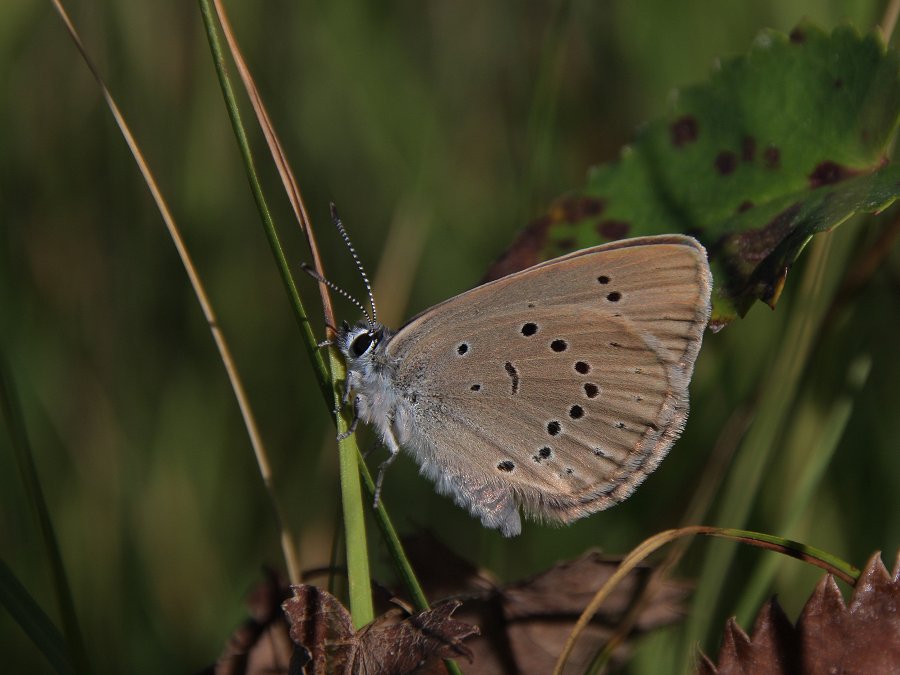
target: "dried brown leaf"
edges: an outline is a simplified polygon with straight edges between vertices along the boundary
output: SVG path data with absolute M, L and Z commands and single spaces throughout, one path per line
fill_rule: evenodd
M 290 633 L 300 643 L 291 662 L 292 645 L 279 603 L 287 597 L 287 589 L 270 583 L 261 585 L 250 604 L 253 621 L 235 633 L 217 668 L 216 674 L 309 673 L 392 673 L 397 672 L 446 673 L 439 658 L 468 657 L 467 675 L 506 673 L 549 673 L 580 612 L 618 566 L 619 560 L 593 552 L 558 564 L 526 580 L 500 586 L 484 571 L 476 568 L 434 539 L 423 535 L 406 548 L 430 597 L 455 596 L 456 600 L 439 605 L 430 612 L 414 614 L 393 608 L 356 633 L 346 609 L 332 596 L 312 586 L 295 587 L 294 595 L 282 605 L 291 622 Z M 581 672 L 596 650 L 610 636 L 638 596 L 645 590 L 651 568 L 640 568 L 623 581 L 595 617 L 569 663 L 573 672 Z M 683 615 L 682 601 L 688 589 L 680 582 L 667 582 L 655 589 L 639 616 L 633 635 L 677 621 Z M 627 645 L 615 653 L 618 660 L 627 655 Z
M 729 675 L 756 673 L 777 675 L 841 673 L 863 673 L 875 675 L 900 671 L 900 556 L 892 576 L 881 562 L 880 553 L 876 553 L 870 559 L 857 582 L 850 603 L 846 604 L 832 575 L 823 577 L 807 602 L 795 626 L 791 624 L 775 600 L 770 600 L 758 615 L 750 638 L 731 618 L 727 623 L 717 666 L 703 654 L 696 670 L 705 675 Z
M 288 591 L 283 582 L 275 573 L 267 570 L 266 579 L 251 592 L 247 603 L 251 617 L 233 633 L 217 663 L 205 671 L 217 675 L 275 675 L 288 673 L 293 646 L 288 634 L 288 629 L 279 605 L 288 597 Z
M 430 610 L 411 615 L 399 609 L 389 611 L 359 631 L 358 672 L 381 675 L 410 673 L 434 660 L 463 657 L 471 661 L 473 653 L 462 641 L 479 633 L 478 627 L 451 618 L 452 613 L 461 605 L 460 601 L 449 601 Z
M 461 603 L 453 600 L 430 610 L 411 615 L 400 609 L 394 609 L 380 616 L 357 632 L 353 630 L 349 613 L 333 596 L 312 585 L 291 586 L 295 596 L 281 605 L 291 625 L 290 637 L 304 653 L 303 672 L 318 675 L 328 673 L 379 675 L 399 675 L 416 671 L 442 658 L 471 657 L 471 652 L 462 641 L 478 632 L 478 628 L 450 617 Z
M 306 658 L 301 660 L 308 673 L 352 673 L 351 667 L 359 647 L 359 641 L 354 630 L 350 614 L 334 596 L 314 586 L 308 585 L 291 586 L 294 595 L 283 603 L 282 607 L 290 625 L 289 635 L 292 641 L 306 652 Z
M 559 563 L 529 579 L 498 588 L 462 596 L 465 601 L 458 617 L 481 626 L 483 635 L 467 643 L 474 653 L 473 666 L 466 668 L 467 675 L 506 673 L 542 675 L 551 671 L 566 639 L 582 611 L 596 592 L 617 569 L 620 560 L 590 552 L 576 559 Z M 592 621 L 569 661 L 570 672 L 582 672 L 596 651 L 611 635 L 648 580 L 651 569 L 644 567 L 637 570 L 620 584 Z M 676 621 L 684 614 L 680 603 L 687 591 L 685 584 L 667 582 L 658 588 L 638 619 L 634 635 Z M 627 652 L 627 647 L 616 652 L 616 658 L 623 658 Z
M 603 556 L 596 552 L 590 552 L 576 559 L 560 563 L 528 580 L 502 589 L 510 643 L 521 673 L 545 673 L 551 671 L 577 619 L 598 590 L 619 567 L 620 560 Z M 565 672 L 583 672 L 598 648 L 607 641 L 644 588 L 652 571 L 651 567 L 641 567 L 624 579 L 611 594 L 576 645 Z M 684 614 L 680 603 L 687 591 L 684 585 L 673 582 L 667 582 L 656 590 L 635 624 L 635 635 L 659 626 L 675 622 Z M 625 658 L 628 646 L 616 652 L 617 659 Z
M 575 559 L 559 563 L 527 580 L 504 586 L 501 590 L 504 600 L 504 611 L 509 621 L 538 616 L 555 616 L 581 613 L 597 591 L 619 567 L 620 559 L 604 556 L 598 552 L 589 552 Z M 640 567 L 620 584 L 604 604 L 599 616 L 611 625 L 615 625 L 647 581 L 652 568 Z M 645 629 L 669 623 L 681 617 L 682 613 L 679 603 L 686 590 L 684 585 L 672 582 L 656 598 L 656 603 L 642 616 L 640 626 Z

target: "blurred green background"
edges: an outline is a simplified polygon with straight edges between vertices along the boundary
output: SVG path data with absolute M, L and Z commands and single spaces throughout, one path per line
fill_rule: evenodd
M 214 660 L 245 612 L 243 600 L 265 564 L 282 566 L 277 529 L 222 364 L 170 240 L 105 104 L 49 2 L 6 0 L 0 4 L 0 223 L 0 344 L 12 366 L 94 668 L 98 672 L 191 672 Z M 556 195 L 581 186 L 589 165 L 614 159 L 640 123 L 661 113 L 675 87 L 704 80 L 715 59 L 743 53 L 764 26 L 787 31 L 804 16 L 829 29 L 845 18 L 865 31 L 879 20 L 885 2 L 820 0 L 598 2 L 228 3 L 233 25 L 287 150 L 311 213 L 330 278 L 361 295 L 359 279 L 326 214 L 334 200 L 374 280 L 379 311 L 390 324 L 476 284 L 488 265 Z M 340 509 L 333 424 L 317 390 L 258 218 L 220 94 L 197 5 L 169 0 L 142 3 L 120 1 L 70 3 L 69 10 L 154 169 L 212 298 L 258 417 L 305 568 L 327 565 Z M 900 443 L 892 426 L 900 412 L 897 336 L 900 328 L 900 257 L 895 249 L 858 295 L 816 329 L 811 353 L 747 527 L 806 541 L 857 564 L 879 549 L 890 567 L 900 543 Z M 719 334 L 707 334 L 692 387 L 692 414 L 685 434 L 665 463 L 627 503 L 561 530 L 527 523 L 520 538 L 506 541 L 436 494 L 405 457 L 388 474 L 383 499 L 403 532 L 428 528 L 451 547 L 506 580 L 521 577 L 593 546 L 621 554 L 660 529 L 674 526 L 704 478 L 718 486 L 713 449 L 735 443 L 741 419 L 754 426 L 753 407 L 782 386 L 775 364 L 791 317 L 813 300 L 800 294 L 808 254 L 793 271 L 776 312 L 761 305 Z M 4 433 L 0 438 L 0 555 L 52 617 L 57 616 L 39 532 Z M 826 306 L 849 263 L 897 213 L 874 220 L 856 219 L 828 236 L 828 269 L 814 296 Z M 275 216 L 312 316 L 318 317 L 315 287 L 298 269 L 308 256 L 258 135 L 252 138 Z M 840 412 L 834 458 L 803 512 L 783 513 L 798 479 Z M 43 658 L 2 610 L 0 643 L 9 672 L 50 672 Z M 780 557 L 773 587 L 793 618 L 820 572 Z M 741 548 L 713 616 L 717 622 L 731 613 L 754 566 L 774 555 Z M 656 672 L 670 645 L 658 638 L 640 645 L 630 672 Z M 709 542 L 695 542 L 679 573 L 692 579 Z M 375 534 L 373 538 L 374 575 L 388 582 L 392 573 Z M 340 314 L 353 321 L 357 310 L 339 302 Z

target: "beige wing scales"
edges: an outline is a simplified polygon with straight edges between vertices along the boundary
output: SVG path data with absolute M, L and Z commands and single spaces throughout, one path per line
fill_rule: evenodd
M 415 393 L 415 454 L 437 474 L 455 476 L 455 489 L 465 490 L 466 480 L 499 493 L 506 491 L 531 514 L 567 522 L 622 501 L 659 464 L 684 426 L 688 408 L 687 387 L 709 313 L 710 276 L 704 250 L 694 240 L 684 237 L 643 238 L 590 249 L 507 277 L 447 301 L 414 319 L 392 339 L 388 353 L 399 358 L 398 384 Z M 465 501 L 477 512 L 477 497 Z

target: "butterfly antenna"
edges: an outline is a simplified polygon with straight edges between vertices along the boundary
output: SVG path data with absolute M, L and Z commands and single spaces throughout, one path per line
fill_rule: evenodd
M 377 324 L 377 312 L 370 282 L 359 257 L 341 221 L 334 203 L 331 203 L 330 208 L 333 222 L 348 248 L 351 254 L 365 286 L 371 308 L 371 317 L 370 324 Z
M 375 328 L 374 322 L 374 318 L 370 317 L 369 313 L 365 307 L 361 302 L 346 291 L 332 282 L 322 276 L 306 263 L 301 263 L 302 269 L 318 282 L 322 283 L 348 300 L 355 306 L 361 310 L 371 328 Z

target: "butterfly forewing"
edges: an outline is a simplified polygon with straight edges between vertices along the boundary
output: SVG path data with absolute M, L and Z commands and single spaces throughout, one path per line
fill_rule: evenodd
M 466 480 L 507 491 L 531 513 L 567 522 L 622 500 L 657 466 L 681 431 L 687 412 L 687 386 L 708 317 L 710 278 L 704 250 L 692 239 L 675 236 L 629 240 L 582 251 L 487 284 L 432 308 L 409 323 L 388 343 L 388 355 L 398 363 L 395 382 L 415 399 L 412 450 L 423 460 L 456 479 L 456 489 L 466 490 Z

